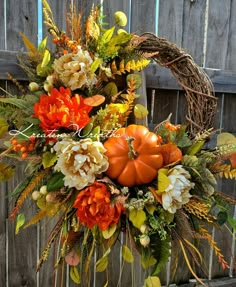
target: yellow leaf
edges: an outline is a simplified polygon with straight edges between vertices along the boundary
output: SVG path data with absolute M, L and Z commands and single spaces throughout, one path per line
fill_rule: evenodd
M 161 283 L 159 277 L 155 276 L 149 276 L 146 280 L 145 278 L 145 283 L 144 287 L 161 287 Z
M 109 247 L 104 254 L 96 263 L 96 272 L 101 272 L 105 271 L 108 265 L 108 256 L 111 250 Z
M 84 99 L 84 102 L 86 105 L 93 106 L 93 107 L 101 105 L 105 100 L 105 97 L 102 95 L 93 95 L 95 96 L 91 96 Z
M 115 233 L 117 225 L 115 224 L 112 225 L 108 227 L 109 228 L 105 230 L 101 232 L 103 233 L 102 234 L 105 239 L 107 239 L 111 238 L 114 233 Z
M 125 261 L 129 263 L 132 263 L 134 260 L 134 258 L 132 253 L 128 247 L 127 245 L 123 245 L 122 248 L 122 256 Z
M 166 190 L 170 183 L 170 181 L 167 175 L 168 171 L 167 169 L 161 168 L 163 169 L 159 169 L 158 174 L 158 191 L 160 192 L 164 192 Z
M 70 277 L 74 283 L 79 284 L 80 284 L 80 275 L 78 269 L 77 270 L 76 266 L 72 266 L 71 268 L 70 266 Z
M 108 265 L 108 256 L 104 256 L 106 257 L 103 257 L 96 262 L 96 272 L 101 272 L 105 271 Z
M 146 219 L 146 215 L 144 211 L 142 210 L 134 209 L 129 211 L 129 218 L 131 222 L 132 222 L 135 227 L 139 229 L 144 223 Z
M 145 118 L 148 114 L 148 111 L 146 107 L 140 104 L 136 104 L 134 108 L 134 114 L 137 119 L 141 119 Z
M 43 57 L 42 63 L 41 64 L 41 68 L 43 68 L 47 66 L 50 61 L 51 57 L 50 52 L 47 50 L 45 50 Z
M 127 104 L 122 104 L 116 103 L 118 104 L 109 104 L 109 110 L 110 108 L 112 112 L 112 108 L 113 109 L 117 111 L 118 109 L 120 113 L 124 113 L 128 111 L 129 107 L 129 105 Z

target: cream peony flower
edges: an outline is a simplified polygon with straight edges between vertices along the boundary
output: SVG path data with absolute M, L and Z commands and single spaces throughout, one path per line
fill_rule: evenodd
M 109 164 L 107 158 L 104 154 L 106 150 L 102 144 L 97 141 L 93 141 L 89 138 L 83 139 L 77 142 L 67 138 L 55 144 L 54 148 L 58 156 L 58 160 L 55 169 L 62 172 L 65 175 L 64 180 L 65 185 L 70 187 L 74 187 L 79 190 L 83 188 L 89 184 L 92 184 L 95 180 L 95 176 L 107 170 Z
M 69 53 L 62 56 L 58 59 L 55 59 L 52 66 L 56 72 L 59 78 L 65 86 L 73 90 L 80 88 L 90 88 L 97 83 L 96 75 L 90 70 L 91 64 L 92 66 L 93 61 L 88 52 L 88 51 L 83 51 L 79 45 L 77 54 Z
M 190 200 L 191 194 L 188 192 L 194 187 L 194 183 L 193 183 L 189 180 L 190 176 L 189 172 L 185 170 L 182 166 L 183 165 L 178 165 L 169 170 L 167 175 L 170 182 L 168 186 L 162 194 L 162 202 L 163 208 L 171 213 L 175 213 L 177 209 L 179 209 Z

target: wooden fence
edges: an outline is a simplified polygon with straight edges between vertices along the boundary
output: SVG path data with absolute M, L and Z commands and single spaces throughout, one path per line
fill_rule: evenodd
M 215 120 L 215 128 L 223 129 L 236 134 L 235 115 L 236 103 L 236 0 L 138 0 L 104 0 L 103 6 L 104 14 L 108 16 L 105 21 L 113 23 L 113 11 L 122 10 L 128 15 L 127 29 L 140 35 L 144 32 L 152 32 L 175 43 L 192 55 L 196 63 L 203 67 L 213 81 L 218 100 L 218 108 Z M 17 174 L 11 182 L 1 184 L 0 203 L 0 286 L 7 287 L 49 287 L 53 286 L 54 276 L 52 262 L 53 253 L 39 273 L 35 274 L 35 267 L 49 231 L 53 223 L 49 221 L 37 226 L 30 227 L 16 236 L 14 223 L 6 219 L 13 204 L 8 196 L 23 176 L 23 167 L 19 166 Z M 40 20 L 38 26 L 38 4 L 36 0 L 0 0 L 0 86 L 10 92 L 15 91 L 6 74 L 7 71 L 23 83 L 27 79 L 17 65 L 16 55 L 24 46 L 18 32 L 22 32 L 36 44 L 40 35 Z M 147 105 L 152 112 L 149 115 L 149 124 L 155 124 L 165 119 L 172 112 L 172 120 L 177 123 L 184 121 L 186 106 L 184 94 L 168 70 L 153 64 L 146 69 Z M 198 275 L 206 279 L 221 278 L 210 281 L 211 286 L 236 286 L 235 273 L 235 233 L 230 234 L 224 227 L 222 232 L 213 229 L 212 234 L 225 254 L 230 266 L 230 270 L 223 271 L 214 256 L 212 250 L 207 247 L 201 247 L 205 260 L 206 274 L 199 270 Z M 128 287 L 132 285 L 132 279 L 136 280 L 134 287 L 142 286 L 142 280 L 145 275 L 138 263 L 132 266 L 122 263 L 119 247 L 111 255 L 109 267 L 110 281 L 109 287 L 116 286 Z M 90 10 L 92 3 L 97 4 L 102 1 L 82 0 L 48 0 L 54 13 L 55 19 L 59 26 L 65 29 L 65 16 L 69 6 L 73 2 L 85 15 Z M 181 259 L 174 279 L 170 263 L 161 275 L 163 284 L 174 283 L 178 284 L 189 283 L 185 286 L 195 286 L 194 282 L 189 281 L 191 275 L 184 263 Z M 228 184 L 224 182 L 219 182 L 219 188 L 227 194 L 236 195 L 235 182 L 233 181 Z M 102 287 L 105 283 L 105 275 L 93 273 L 91 287 Z M 68 271 L 63 286 L 68 287 L 76 286 L 69 280 Z M 25 205 L 26 216 L 31 214 L 34 208 L 29 203 Z M 119 279 L 119 269 L 124 271 Z M 232 209 L 232 211 L 236 218 L 236 211 Z M 43 30 L 43 35 L 47 32 Z

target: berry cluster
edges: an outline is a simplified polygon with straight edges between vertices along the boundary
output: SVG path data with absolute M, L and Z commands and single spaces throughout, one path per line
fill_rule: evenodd
M 19 152 L 21 153 L 21 157 L 24 159 L 28 157 L 28 153 L 33 151 L 35 148 L 36 140 L 33 136 L 28 139 L 30 140 L 19 141 L 15 138 L 11 140 L 11 145 L 12 143 L 13 149 L 14 151 Z

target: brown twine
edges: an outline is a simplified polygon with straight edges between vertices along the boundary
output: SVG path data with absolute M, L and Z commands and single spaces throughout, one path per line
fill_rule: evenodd
M 191 137 L 193 137 L 200 132 L 212 128 L 217 106 L 217 98 L 215 97 L 212 83 L 208 76 L 194 61 L 190 55 L 186 53 L 186 51 L 182 50 L 172 43 L 151 33 L 145 33 L 141 36 L 146 38 L 138 47 L 139 51 L 151 54 L 151 58 L 161 66 L 169 68 L 177 82 L 180 84 L 185 91 L 185 95 L 187 102 L 187 107 L 186 122 L 188 126 L 188 130 Z

